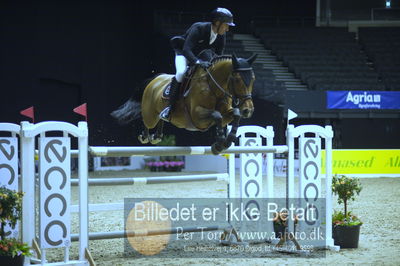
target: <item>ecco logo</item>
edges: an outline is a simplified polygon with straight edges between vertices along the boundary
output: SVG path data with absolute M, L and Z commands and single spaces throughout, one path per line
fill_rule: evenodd
M 41 168 L 43 171 L 41 174 L 42 181 L 41 186 L 43 198 L 41 201 L 41 211 L 44 218 L 41 226 L 44 240 L 51 247 L 58 247 L 64 244 L 68 246 L 69 240 L 66 239 L 68 232 L 69 225 L 65 224 L 67 212 L 69 199 L 69 192 L 68 185 L 69 171 L 66 173 L 67 166 L 69 162 L 68 157 L 67 147 L 69 147 L 69 139 L 61 140 L 61 138 L 52 138 L 49 140 L 44 139 L 44 147 L 40 158 L 45 160 L 41 164 Z
M 258 198 L 262 195 L 261 190 L 261 185 L 262 175 L 261 171 L 262 159 L 262 155 L 257 153 L 250 154 L 242 154 L 242 175 L 244 175 L 244 195 L 248 198 Z M 257 209 L 257 213 L 260 213 L 260 207 L 259 202 L 253 199 L 253 200 L 246 201 L 245 207 L 246 211 L 246 215 L 249 220 L 258 219 L 258 216 L 252 217 L 249 213 L 252 208 L 250 206 L 255 205 L 252 207 Z M 245 141 L 244 146 L 258 146 L 256 139 L 252 138 L 247 138 Z
M 304 221 L 309 225 L 314 225 L 319 218 L 319 210 L 315 204 L 318 200 L 320 195 L 319 186 L 316 185 L 319 180 L 320 168 L 320 164 L 318 163 L 320 151 L 320 145 L 318 145 L 317 138 L 304 138 L 301 145 L 303 156 L 306 160 L 302 162 L 302 168 L 301 170 L 306 184 L 302 184 L 302 197 L 306 200 L 305 214 Z M 311 209 L 315 215 L 313 216 L 314 220 L 309 219 L 308 215 Z M 310 195 L 314 195 L 313 197 Z

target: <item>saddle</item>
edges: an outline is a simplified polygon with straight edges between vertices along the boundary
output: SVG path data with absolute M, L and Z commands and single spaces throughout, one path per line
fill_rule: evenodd
M 184 77 L 184 78 L 179 89 L 179 93 L 180 97 L 184 97 L 188 94 L 189 86 L 192 77 L 198 68 L 200 66 L 196 65 L 189 65 Z M 176 36 L 172 38 L 171 38 L 170 42 L 172 47 L 177 54 L 182 54 L 182 51 L 185 39 L 181 36 Z M 212 49 L 207 49 L 202 51 L 198 54 L 198 58 L 205 61 L 211 61 L 216 55 L 216 54 Z M 167 99 L 169 99 L 170 85 L 172 83 L 168 83 L 163 90 L 163 93 L 162 98 Z
M 193 65 L 193 66 L 188 67 L 188 69 L 185 73 L 185 74 L 184 78 L 179 88 L 178 87 L 180 99 L 182 96 L 184 97 L 188 94 L 189 90 L 189 85 L 192 77 L 196 71 L 196 70 L 198 66 L 197 65 Z M 170 88 L 171 82 L 169 82 L 165 87 L 163 90 L 163 93 L 162 98 L 167 99 L 169 99 L 170 95 Z

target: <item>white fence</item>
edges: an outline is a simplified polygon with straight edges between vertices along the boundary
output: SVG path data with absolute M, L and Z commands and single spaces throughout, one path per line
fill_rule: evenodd
M 88 222 L 89 209 L 88 200 L 88 184 L 96 185 L 97 180 L 88 180 L 88 153 L 94 156 L 142 156 L 165 155 L 200 155 L 211 154 L 211 148 L 206 146 L 186 147 L 89 147 L 87 122 L 80 122 L 77 126 L 64 122 L 51 121 L 34 124 L 22 121 L 21 126 L 0 122 L 0 131 L 11 132 L 12 137 L 0 137 L 1 167 L 8 170 L 13 180 L 17 180 L 18 168 L 14 156 L 18 150 L 17 133 L 20 138 L 20 158 L 22 189 L 24 193 L 22 231 L 23 241 L 30 244 L 37 236 L 41 253 L 41 263 L 46 264 L 46 248 L 65 247 L 64 260 L 59 263 L 68 265 L 79 264 L 87 265 L 88 243 L 89 239 Z M 244 126 L 239 128 L 237 134 L 240 140 L 240 146 L 232 146 L 223 153 L 229 154 L 228 175 L 212 177 L 198 177 L 197 180 L 226 179 L 229 184 L 229 198 L 274 198 L 273 153 L 288 153 L 287 196 L 287 200 L 294 198 L 294 161 L 295 139 L 299 138 L 300 176 L 300 185 L 297 193 L 310 201 L 321 197 L 321 187 L 325 185 L 326 193 L 325 220 L 318 223 L 326 223 L 326 235 L 325 247 L 333 247 L 331 218 L 332 214 L 331 188 L 332 170 L 332 142 L 333 132 L 330 126 L 323 127 L 312 125 L 297 126 L 289 125 L 287 129 L 287 145 L 273 145 L 274 133 L 272 127 Z M 240 191 L 235 191 L 235 175 L 234 154 L 241 154 L 241 176 Z M 39 153 L 39 194 L 35 194 L 35 142 L 38 135 Z M 71 236 L 70 211 L 79 211 L 79 236 Z M 78 155 L 78 170 L 79 184 L 71 179 L 70 158 L 71 154 Z M 325 184 L 322 184 L 320 152 L 322 147 L 321 139 L 325 139 L 326 161 L 326 169 Z M 72 239 L 79 239 L 79 260 L 69 260 L 69 249 Z M 71 185 L 79 185 L 79 206 L 69 206 Z M 145 178 L 133 178 L 129 180 L 119 180 L 97 181 L 115 185 L 119 182 L 146 183 L 156 182 Z M 267 153 L 267 177 L 263 179 L 262 170 L 262 153 Z M 71 151 L 70 137 L 78 138 L 78 151 Z M 195 177 L 189 177 L 185 180 L 181 180 L 177 177 L 162 180 L 158 182 L 176 182 L 189 181 Z M 39 208 L 40 224 L 38 233 L 35 229 L 35 210 Z M 46 132 L 63 132 L 61 137 L 47 137 Z M 289 220 L 289 231 L 293 233 L 294 227 L 293 220 Z M 34 206 L 37 198 L 41 201 L 39 206 Z M 29 265 L 30 261 L 26 259 L 24 264 Z M 10 187 L 15 188 L 14 182 Z

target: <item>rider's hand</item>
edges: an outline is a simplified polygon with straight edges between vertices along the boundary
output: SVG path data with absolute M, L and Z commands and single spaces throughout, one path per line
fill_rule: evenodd
M 195 63 L 195 64 L 200 66 L 205 69 L 206 69 L 211 66 L 211 63 L 207 61 L 204 61 L 200 59 L 198 59 Z

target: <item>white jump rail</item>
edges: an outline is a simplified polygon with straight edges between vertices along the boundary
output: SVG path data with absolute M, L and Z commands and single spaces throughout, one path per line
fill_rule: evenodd
M 91 146 L 89 149 L 91 156 L 106 157 L 141 156 L 161 156 L 184 155 L 212 155 L 211 147 L 207 146 L 199 146 L 185 147 L 187 146 L 179 147 L 129 147 L 113 146 L 109 147 L 103 146 Z M 222 152 L 225 154 L 231 154 L 254 153 L 285 153 L 288 151 L 288 147 L 285 145 L 276 145 L 278 146 L 268 147 L 264 146 L 258 147 L 237 147 L 233 146 Z
M 229 182 L 229 175 L 226 173 L 222 173 L 220 174 L 207 174 L 187 175 L 171 176 L 149 177 L 125 177 L 117 178 L 119 177 L 111 178 L 92 178 L 88 179 L 88 184 L 91 185 L 101 186 L 102 185 L 106 186 L 113 185 L 141 185 L 162 184 L 173 183 L 188 182 L 211 181 L 223 181 L 227 183 Z M 75 186 L 79 185 L 79 179 L 71 179 L 71 185 Z

